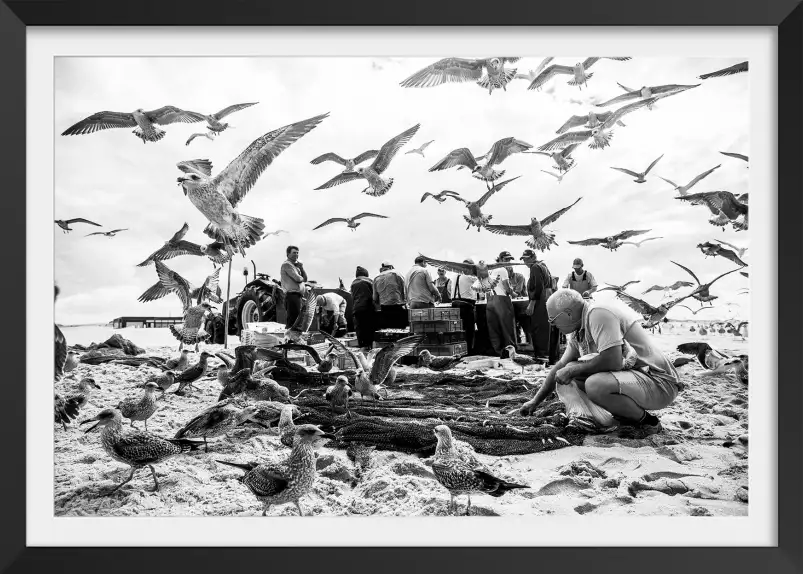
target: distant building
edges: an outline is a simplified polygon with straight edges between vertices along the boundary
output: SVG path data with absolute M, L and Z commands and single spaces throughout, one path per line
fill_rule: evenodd
M 137 328 L 164 328 L 170 325 L 177 325 L 183 323 L 182 317 L 145 317 L 125 316 L 116 318 L 110 323 L 113 328 L 118 329 L 130 327 Z

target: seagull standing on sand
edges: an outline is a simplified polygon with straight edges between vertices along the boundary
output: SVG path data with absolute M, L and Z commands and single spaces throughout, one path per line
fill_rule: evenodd
M 430 140 L 422 145 L 418 148 L 407 151 L 405 154 L 411 154 L 415 153 L 420 155 L 423 157 L 425 157 L 424 153 L 423 153 L 426 148 L 432 143 L 436 140 Z
M 689 190 L 700 181 L 709 175 L 721 166 L 721 164 L 709 170 L 700 174 L 690 181 L 687 185 L 683 186 L 678 185 L 672 181 L 662 177 L 658 176 L 661 179 L 673 186 L 674 190 L 678 191 L 681 196 L 687 195 Z
M 331 218 L 312 229 L 316 230 L 324 226 L 337 222 L 344 222 L 353 232 L 361 223 L 355 221 L 358 219 L 366 217 L 387 218 L 387 216 L 364 212 L 350 218 Z
M 626 61 L 632 59 L 629 57 L 590 57 L 581 62 L 577 62 L 574 66 L 556 65 L 552 65 L 544 69 L 531 83 L 528 87 L 528 90 L 540 90 L 547 81 L 556 75 L 569 75 L 574 77 L 566 83 L 572 86 L 578 86 L 581 90 L 583 85 L 587 85 L 587 80 L 593 76 L 593 73 L 587 73 L 587 69 L 589 68 L 600 59 L 607 59 L 621 61 Z
M 178 167 L 190 175 L 178 177 L 178 182 L 191 203 L 208 219 L 209 223 L 204 232 L 215 240 L 223 242 L 229 253 L 237 251 L 245 257 L 245 248 L 254 245 L 261 237 L 264 227 L 263 219 L 247 216 L 239 213 L 237 207 L 265 169 L 287 148 L 317 126 L 329 114 L 325 114 L 288 125 L 264 134 L 253 142 L 222 171 L 214 177 L 188 162 L 179 162 Z
M 332 161 L 345 167 L 344 168 L 343 173 L 351 172 L 354 171 L 357 165 L 375 157 L 379 154 L 379 150 L 369 150 L 351 159 L 345 159 L 335 153 L 331 152 L 326 153 L 311 160 L 311 164 L 316 165 L 326 161 Z
M 137 430 L 123 432 L 121 412 L 115 409 L 104 409 L 95 417 L 81 422 L 82 425 L 94 421 L 98 421 L 84 432 L 88 433 L 100 425 L 103 429 L 101 435 L 101 443 L 105 451 L 112 459 L 130 466 L 131 472 L 127 479 L 104 494 L 111 494 L 132 480 L 136 470 L 147 466 L 151 471 L 154 482 L 153 492 L 159 491 L 159 485 L 153 465 L 177 454 L 197 450 L 202 443 L 185 439 L 167 439 Z
M 635 177 L 635 183 L 646 183 L 646 176 L 650 171 L 658 162 L 662 158 L 664 154 L 662 154 L 648 166 L 644 172 L 637 173 L 627 169 L 618 167 L 611 167 L 611 169 L 619 171 Z
M 185 123 L 193 123 L 203 121 L 206 117 L 196 112 L 182 110 L 174 106 L 166 106 L 147 112 L 140 108 L 131 113 L 104 111 L 96 113 L 82 120 L 65 130 L 61 135 L 74 135 L 89 134 L 101 130 L 115 128 L 138 127 L 132 132 L 145 143 L 149 141 L 154 142 L 161 140 L 166 132 L 158 128 L 155 124 L 164 125 L 180 122 Z
M 86 235 L 86 237 L 96 235 L 102 235 L 108 237 L 115 237 L 117 233 L 127 230 L 128 230 L 128 228 L 125 228 L 121 229 L 117 229 L 106 232 L 94 232 Z
M 710 78 L 727 76 L 748 71 L 748 60 L 729 67 L 712 72 L 700 75 L 699 78 L 704 80 Z
M 55 223 L 62 229 L 64 233 L 68 233 L 74 230 L 68 226 L 71 224 L 76 223 L 84 223 L 96 226 L 101 226 L 101 225 L 88 220 L 83 218 L 75 218 L 67 220 L 55 220 Z
M 511 236 L 530 236 L 532 239 L 527 239 L 525 243 L 530 247 L 542 251 L 549 249 L 552 244 L 557 245 L 554 239 L 554 234 L 544 230 L 545 227 L 553 223 L 581 200 L 583 198 L 579 198 L 569 206 L 563 208 L 539 221 L 537 217 L 532 217 L 530 224 L 520 225 L 486 225 L 486 229 L 492 233 Z
M 446 83 L 475 81 L 480 87 L 487 88 L 491 95 L 494 88 L 500 88 L 506 91 L 506 86 L 516 75 L 516 68 L 506 69 L 504 64 L 517 62 L 521 57 L 494 57 L 479 59 L 468 59 L 451 57 L 440 60 L 415 73 L 400 83 L 401 87 L 433 87 Z
M 262 514 L 264 517 L 272 505 L 294 503 L 300 516 L 305 516 L 298 500 L 311 491 L 317 474 L 315 449 L 321 439 L 337 439 L 334 435 L 325 433 L 315 425 L 306 424 L 295 427 L 293 445 L 290 456 L 282 460 L 259 464 L 255 462 L 247 463 L 236 463 L 217 460 L 217 462 L 242 469 L 246 472 L 238 480 L 248 488 L 264 506 Z
M 388 167 L 400 148 L 406 144 L 416 133 L 420 127 L 419 123 L 386 142 L 370 166 L 366 168 L 360 167 L 353 171 L 346 171 L 333 178 L 315 189 L 319 190 L 326 189 L 348 182 L 363 179 L 367 181 L 368 185 L 362 192 L 373 197 L 378 197 L 386 194 L 393 185 L 394 179 L 390 178 L 385 179 L 380 176 Z

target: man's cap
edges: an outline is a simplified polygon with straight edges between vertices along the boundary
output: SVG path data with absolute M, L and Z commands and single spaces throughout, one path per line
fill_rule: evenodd
M 425 263 L 425 258 L 422 256 L 417 256 L 414 261 L 415 264 Z
M 581 258 L 575 258 L 573 262 L 573 267 L 575 268 L 579 268 L 583 267 L 583 262 Z
M 319 295 L 318 297 L 317 295 L 316 302 L 317 306 L 322 306 L 326 305 L 326 299 L 323 295 Z
M 389 267 L 393 265 L 387 260 L 383 260 L 381 264 L 382 267 Z
M 505 259 L 514 259 L 509 251 L 501 251 L 497 259 L 499 260 L 497 261 L 501 261 Z
M 520 258 L 521 260 L 529 258 L 535 257 L 535 252 L 531 249 L 525 249 L 522 254 Z
M 473 259 L 469 258 L 467 258 L 463 260 L 463 263 L 474 265 L 474 263 Z

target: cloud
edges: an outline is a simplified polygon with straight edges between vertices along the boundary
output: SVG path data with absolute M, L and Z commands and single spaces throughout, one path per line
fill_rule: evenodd
M 273 160 L 238 207 L 242 213 L 264 218 L 267 230 L 286 229 L 290 233 L 266 238 L 235 261 L 230 284 L 233 295 L 243 288 L 242 268 L 254 261 L 258 271 L 277 276 L 288 244 L 298 245 L 310 276 L 326 286 L 336 286 L 338 277 L 349 280 L 358 264 L 375 273 L 383 259 L 391 259 L 399 270 L 406 271 L 419 251 L 437 259 L 491 259 L 502 250 L 524 249 L 524 240 L 465 229 L 465 207 L 456 201 L 419 203 L 422 193 L 451 189 L 472 200 L 482 196 L 486 187 L 466 170 L 426 171 L 450 151 L 463 146 L 482 155 L 500 138 L 512 136 L 537 146 L 553 138 L 555 130 L 572 115 L 589 111 L 592 101 L 621 94 L 617 81 L 629 86 L 696 83 L 696 75 L 736 63 L 727 59 L 637 59 L 627 62 L 598 62 L 587 87 L 568 86 L 563 76 L 550 81 L 541 92 L 527 90 L 523 80 L 491 95 L 471 82 L 424 89 L 403 89 L 398 82 L 435 60 L 427 58 L 60 58 L 56 59 L 55 134 L 97 110 L 153 109 L 169 104 L 209 114 L 239 102 L 260 102 L 227 118 L 234 127 L 212 141 L 199 137 L 186 147 L 185 140 L 203 125 L 167 124 L 162 142 L 144 144 L 127 129 L 107 130 L 88 135 L 55 138 L 55 219 L 84 217 L 102 224 L 104 229 L 130 228 L 116 237 L 84 237 L 90 230 L 78 224 L 70 235 L 55 234 L 55 273 L 62 292 L 55 309 L 57 320 L 66 324 L 107 321 L 121 315 L 178 315 L 182 308 L 174 295 L 149 304 L 137 303 L 137 297 L 158 279 L 153 267 L 135 267 L 186 222 L 191 226 L 186 239 L 199 243 L 210 241 L 202 232 L 207 222 L 176 185 L 177 161 L 198 158 L 211 160 L 216 174 L 258 137 L 281 126 L 327 112 L 331 116 Z M 508 177 L 523 176 L 488 201 L 484 211 L 500 224 L 523 224 L 584 198 L 552 227 L 559 244 L 543 255 L 556 277 L 567 274 L 574 256 L 582 256 L 599 281 L 618 283 L 631 279 L 670 283 L 686 274 L 668 261 L 673 259 L 693 268 L 703 280 L 732 268 L 727 260 L 704 258 L 694 245 L 715 238 L 747 246 L 748 234 L 711 227 L 706 209 L 682 204 L 658 174 L 683 184 L 716 164 L 722 165 L 694 191 L 725 189 L 737 194 L 749 191 L 745 162 L 719 155 L 719 150 L 746 153 L 749 148 L 748 83 L 745 74 L 707 83 L 627 116 L 627 127 L 617 129 L 610 149 L 592 151 L 584 143 L 572 153 L 578 164 L 560 183 L 540 170 L 553 168 L 550 157 L 516 154 L 500 165 Z M 311 166 L 310 159 L 330 150 L 348 158 L 380 145 L 418 122 L 422 125 L 409 147 L 434 139 L 425 156 L 397 154 L 384 175 L 395 179 L 391 191 L 378 199 L 362 194 L 365 182 L 353 182 L 322 191 L 312 190 L 343 170 L 331 162 Z M 566 241 L 612 234 L 626 229 L 646 229 L 665 238 L 612 253 L 597 247 L 574 247 Z M 197 285 L 213 268 L 209 261 L 197 256 L 172 259 L 169 266 Z M 735 297 L 749 281 L 735 272 L 716 284 L 714 292 L 749 313 L 749 297 Z M 386 220 L 368 220 L 354 232 L 338 224 L 311 231 L 327 218 L 353 216 L 365 210 L 390 217 Z M 609 167 L 641 170 L 663 152 L 664 156 L 643 185 Z M 520 69 L 536 68 L 541 58 L 524 59 Z M 574 63 L 568 58 L 557 58 L 555 64 Z M 226 268 L 220 278 L 225 291 Z

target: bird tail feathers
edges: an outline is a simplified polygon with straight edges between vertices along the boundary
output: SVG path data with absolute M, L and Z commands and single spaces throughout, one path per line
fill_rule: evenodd
M 256 465 L 253 463 L 237 463 L 224 461 L 216 459 L 216 462 L 222 464 L 233 467 L 241 469 L 245 471 L 249 471 L 253 469 Z
M 181 452 L 189 452 L 197 450 L 204 444 L 202 441 L 180 438 L 176 438 L 172 439 L 167 439 L 172 443 L 181 448 Z
M 138 129 L 133 130 L 132 133 L 144 141 L 156 142 L 162 139 L 166 132 L 155 126 L 154 125 L 152 131 L 144 132 Z

